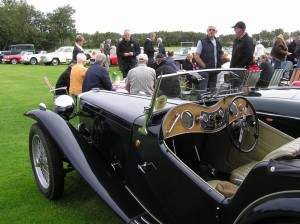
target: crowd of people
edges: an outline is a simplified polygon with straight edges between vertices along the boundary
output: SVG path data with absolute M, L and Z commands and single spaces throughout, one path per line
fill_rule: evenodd
M 233 27 L 236 37 L 233 42 L 232 55 L 222 52 L 222 44 L 216 36 L 218 31 L 216 26 L 210 25 L 206 29 L 207 35 L 198 41 L 195 53 L 188 53 L 180 68 L 174 61 L 174 51 L 170 50 L 166 52 L 162 38 L 158 36 L 156 47 L 154 42 L 156 37 L 155 32 L 150 32 L 144 43 L 144 52 L 142 55 L 138 42 L 131 37 L 131 33 L 129 29 L 125 30 L 122 38 L 119 39 L 117 46 L 117 54 L 119 67 L 125 81 L 125 89 L 132 94 L 144 94 L 149 95 L 153 94 L 154 89 L 157 77 L 162 74 L 168 74 L 175 73 L 180 70 L 191 70 L 221 68 L 246 68 L 249 72 L 255 70 L 261 70 L 261 77 L 257 84 L 260 88 L 267 86 L 275 69 L 281 68 L 281 64 L 287 60 L 292 61 L 295 67 L 300 67 L 300 38 L 296 37 L 293 41 L 288 44 L 287 41 L 291 36 L 288 32 L 278 35 L 270 53 L 266 51 L 261 41 L 257 41 L 255 46 L 252 39 L 246 31 L 246 24 L 240 20 Z M 109 74 L 108 69 L 110 65 L 110 59 L 111 39 L 108 39 L 100 44 L 100 53 L 95 53 L 95 63 L 88 68 L 86 66 L 86 62 L 88 58 L 83 49 L 84 39 L 80 34 L 75 39 L 72 62 L 59 78 L 55 88 L 66 86 L 69 93 L 75 97 L 79 94 L 90 90 L 96 88 L 107 90 L 114 90 Z M 172 80 L 167 83 L 162 83 L 161 89 L 162 93 L 172 97 L 178 97 L 180 93 L 180 86 L 178 80 Z M 200 88 L 216 88 L 217 78 L 217 73 L 204 78 Z

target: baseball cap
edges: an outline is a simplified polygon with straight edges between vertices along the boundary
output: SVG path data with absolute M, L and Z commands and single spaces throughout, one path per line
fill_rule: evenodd
M 164 55 L 160 53 L 158 53 L 155 58 L 155 60 L 159 59 L 164 60 L 166 59 L 165 55 Z
M 139 54 L 137 57 L 138 60 L 141 61 L 148 61 L 148 56 L 145 54 Z
M 233 26 L 230 28 L 236 28 L 237 27 L 243 29 L 247 28 L 246 27 L 245 23 L 241 21 L 238 22 Z

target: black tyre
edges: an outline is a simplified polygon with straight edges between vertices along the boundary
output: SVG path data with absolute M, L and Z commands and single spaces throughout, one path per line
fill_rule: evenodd
M 62 156 L 58 148 L 49 135 L 37 124 L 33 124 L 31 127 L 29 137 L 29 146 L 31 163 L 34 175 L 39 188 L 46 198 L 50 200 L 57 199 L 61 197 L 64 190 L 64 172 L 63 165 Z
M 59 64 L 59 60 L 56 58 L 54 58 L 51 63 L 53 66 L 57 66 Z
M 31 66 L 32 65 L 36 65 L 37 63 L 37 59 L 35 58 L 31 58 L 30 61 Z
M 11 64 L 17 64 L 18 62 L 16 58 L 14 58 L 11 60 Z

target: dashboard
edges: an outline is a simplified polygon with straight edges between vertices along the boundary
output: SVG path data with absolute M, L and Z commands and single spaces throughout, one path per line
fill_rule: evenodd
M 240 102 L 239 100 L 232 102 L 233 96 L 227 96 L 212 106 L 208 107 L 204 105 L 201 105 L 193 103 L 188 103 L 179 105 L 171 109 L 165 116 L 163 120 L 162 127 L 163 135 L 165 139 L 171 137 L 182 134 L 189 133 L 212 133 L 217 132 L 225 128 L 228 120 L 228 124 L 239 118 L 243 116 L 246 106 L 242 101 Z M 251 112 L 249 109 L 246 113 Z

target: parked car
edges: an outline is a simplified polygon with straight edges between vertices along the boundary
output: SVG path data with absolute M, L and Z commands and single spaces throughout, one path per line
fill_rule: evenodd
M 23 51 L 19 54 L 13 55 L 4 55 L 3 57 L 3 61 L 8 64 L 14 64 L 21 63 L 21 57 L 27 55 L 31 55 L 34 53 L 32 52 Z
M 64 186 L 64 175 L 74 168 L 114 212 L 127 223 L 190 223 L 236 223 L 298 223 L 300 216 L 300 138 L 295 139 L 259 120 L 252 103 L 241 95 L 246 69 L 208 69 L 189 73 L 185 72 L 159 76 L 154 94 L 150 96 L 144 95 L 134 95 L 113 91 L 94 89 L 79 95 L 75 105 L 72 97 L 65 95 L 54 98 L 54 112 L 47 109 L 45 104 L 40 104 L 38 109 L 27 111 L 25 115 L 36 120 L 29 131 L 29 151 L 33 172 L 40 191 L 50 200 L 62 197 Z M 216 88 L 202 88 L 212 74 L 224 75 L 224 83 L 216 83 Z M 172 95 L 168 90 L 170 85 L 177 90 Z M 75 116 L 79 124 L 74 121 L 70 122 Z M 192 86 L 190 90 L 180 90 Z
M 35 65 L 41 61 L 41 57 L 45 54 L 47 54 L 47 52 L 45 51 L 41 51 L 37 54 L 33 54 L 25 55 L 21 57 L 21 63 L 25 64 L 26 65 L 30 64 L 31 65 Z
M 60 48 L 54 52 L 48 53 L 41 56 L 41 63 L 43 63 L 46 65 L 51 65 L 55 66 L 62 63 L 68 63 L 67 59 L 68 59 L 72 58 L 72 54 L 74 47 L 72 46 L 65 46 Z
M 110 53 L 110 65 L 118 65 L 118 60 L 116 52 L 116 48 L 115 46 L 111 46 Z M 90 58 L 90 63 L 91 65 L 94 64 L 95 60 L 95 55 Z
M 33 44 L 16 44 L 14 45 L 10 45 L 8 50 L 4 50 L 0 51 L 0 54 L 5 55 L 13 55 L 20 54 L 22 51 L 33 52 L 34 55 L 35 52 L 35 48 Z
M 294 137 L 300 137 L 300 88 L 295 87 L 291 86 L 283 86 L 279 87 L 266 88 L 257 90 L 251 92 L 246 96 L 248 100 L 252 103 L 258 115 L 259 119 L 280 130 Z
M 174 54 L 173 58 L 177 66 L 180 68 L 183 62 L 186 58 L 186 56 L 188 53 L 192 54 L 196 51 L 196 47 L 186 47 L 182 49 L 178 52 L 174 52 Z

